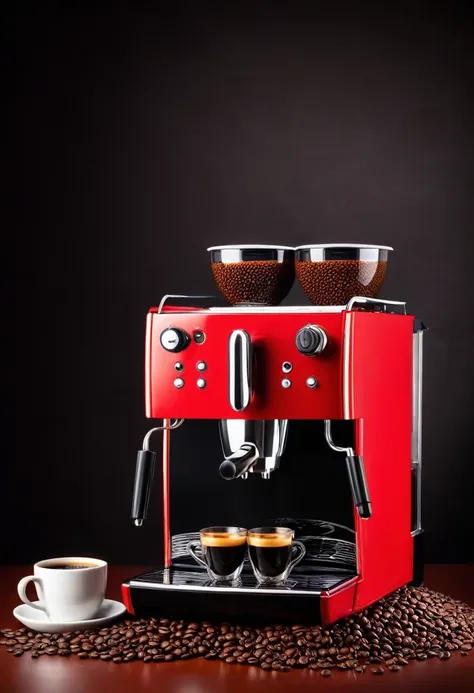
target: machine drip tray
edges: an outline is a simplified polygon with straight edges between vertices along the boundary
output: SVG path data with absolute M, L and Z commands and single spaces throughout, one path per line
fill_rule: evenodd
M 354 583 L 355 575 L 328 573 L 306 575 L 292 574 L 286 583 L 279 587 L 259 586 L 252 574 L 243 573 L 239 584 L 214 584 L 204 572 L 172 568 L 153 570 L 133 578 L 124 583 L 124 592 L 130 590 L 130 597 L 134 612 L 139 616 L 150 615 L 180 618 L 216 618 L 220 620 L 234 618 L 244 619 L 248 622 L 263 619 L 280 620 L 284 621 L 305 620 L 314 623 L 320 623 L 320 600 L 322 595 L 341 590 L 346 582 L 348 588 Z
M 141 587 L 144 583 L 151 589 L 173 589 L 195 591 L 227 592 L 231 594 L 247 592 L 256 593 L 278 593 L 291 591 L 293 594 L 308 593 L 320 595 L 322 591 L 330 591 L 347 580 L 349 576 L 331 573 L 311 575 L 291 575 L 284 585 L 277 587 L 259 586 L 252 574 L 242 573 L 240 584 L 233 585 L 225 584 L 216 584 L 209 580 L 207 573 L 199 571 L 179 570 L 174 568 L 167 570 L 155 570 L 145 573 L 130 580 L 130 587 Z

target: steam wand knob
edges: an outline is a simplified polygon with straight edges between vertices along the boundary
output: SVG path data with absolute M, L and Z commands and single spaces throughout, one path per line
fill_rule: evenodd
M 314 356 L 319 354 L 327 347 L 328 339 L 326 333 L 319 325 L 308 325 L 300 330 L 299 331 L 296 336 L 296 347 L 301 354 L 308 356 Z

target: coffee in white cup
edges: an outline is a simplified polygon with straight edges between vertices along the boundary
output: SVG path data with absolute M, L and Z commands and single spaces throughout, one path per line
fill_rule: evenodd
M 98 611 L 104 599 L 107 580 L 107 563 L 100 559 L 80 557 L 63 557 L 39 561 L 34 566 L 34 574 L 23 578 L 18 584 L 18 593 L 23 602 L 33 608 L 45 612 L 51 622 L 70 622 L 86 620 L 94 617 Z M 26 595 L 26 588 L 30 581 L 35 583 L 39 602 L 31 602 Z

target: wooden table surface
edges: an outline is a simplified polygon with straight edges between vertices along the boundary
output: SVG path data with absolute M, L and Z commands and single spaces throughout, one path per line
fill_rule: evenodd
M 457 652 L 450 660 L 429 659 L 422 662 L 413 662 L 396 673 L 386 672 L 383 677 L 372 675 L 369 670 L 361 676 L 351 672 L 335 671 L 331 678 L 323 679 L 317 670 L 295 670 L 289 673 L 267 672 L 255 667 L 228 664 L 200 659 L 169 663 L 145 664 L 137 661 L 119 665 L 109 662 L 45 656 L 33 661 L 27 653 L 17 659 L 0 646 L 0 693 L 118 693 L 148 691 L 159 693 L 262 693 L 277 691 L 326 691 L 330 693 L 337 691 L 397 691 L 423 693 L 460 693 L 474 690 L 474 654 L 462 658 Z M 425 585 L 474 605 L 474 565 L 431 565 L 426 567 Z M 12 610 L 19 602 L 16 590 L 18 579 L 32 572 L 30 567 L 0 567 L 0 582 L 2 597 L 0 604 L 0 628 L 21 627 L 12 614 Z M 114 566 L 109 569 L 108 597 L 120 599 L 120 581 L 141 572 L 141 568 Z

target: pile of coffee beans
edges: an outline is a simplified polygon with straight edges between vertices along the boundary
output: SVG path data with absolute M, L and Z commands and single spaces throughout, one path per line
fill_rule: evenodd
M 304 292 L 311 302 L 316 305 L 345 305 L 353 296 L 360 296 L 374 298 L 378 295 L 385 278 L 387 261 L 336 260 L 316 262 L 302 260 L 295 263 L 296 273 L 299 282 Z
M 424 588 L 403 588 L 358 614 L 341 620 L 330 627 L 295 625 L 274 625 L 266 627 L 249 627 L 227 624 L 215 625 L 206 621 L 200 623 L 165 619 L 126 619 L 101 630 L 47 635 L 23 629 L 1 631 L 0 644 L 7 646 L 7 651 L 17 657 L 29 652 L 32 657 L 59 655 L 124 663 L 139 660 L 145 663 L 166 662 L 201 657 L 260 667 L 264 670 L 286 672 L 296 668 L 318 669 L 322 677 L 330 677 L 334 670 L 351 670 L 361 675 L 368 669 L 373 675 L 382 675 L 387 671 L 396 672 L 413 660 L 424 660 L 428 658 L 449 659 L 454 652 L 467 656 L 474 647 L 474 610 L 461 602 Z
M 289 261 L 264 260 L 260 261 L 245 261 L 234 263 L 212 263 L 212 270 L 214 278 L 221 293 L 231 304 L 252 303 L 274 306 L 279 304 L 286 296 L 292 287 L 295 275 L 294 264 Z

